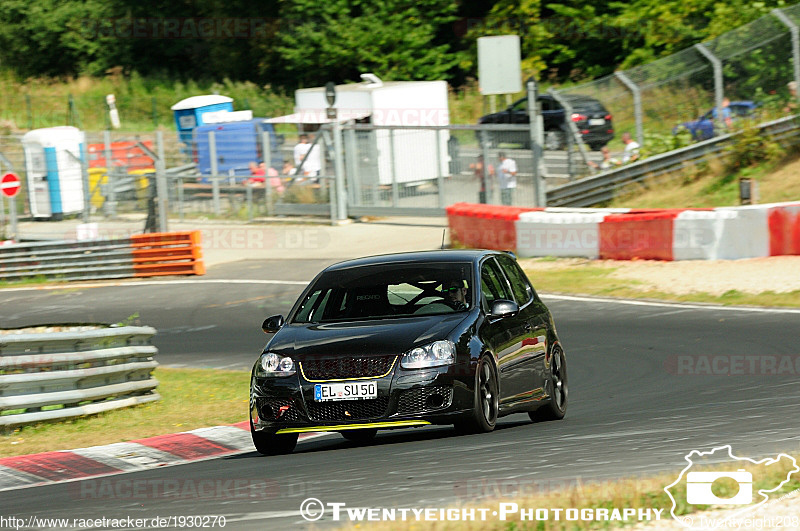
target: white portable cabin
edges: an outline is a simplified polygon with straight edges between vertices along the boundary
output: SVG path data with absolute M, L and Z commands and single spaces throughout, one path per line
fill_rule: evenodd
M 443 81 L 419 81 L 383 82 L 371 74 L 364 74 L 365 83 L 337 85 L 335 105 L 340 121 L 355 119 L 380 127 L 374 133 L 373 147 L 377 152 L 378 185 L 390 185 L 394 180 L 398 183 L 411 183 L 435 179 L 440 176 L 448 175 L 449 161 L 448 149 L 449 131 L 425 129 L 399 129 L 391 131 L 388 126 L 449 126 L 448 94 L 447 83 Z M 295 114 L 291 115 L 295 123 L 325 123 L 326 110 L 328 106 L 324 87 L 298 89 L 295 93 L 296 103 Z M 361 168 L 362 180 L 367 176 Z
M 60 126 L 29 131 L 22 138 L 31 212 L 34 218 L 46 218 L 59 219 L 65 214 L 81 213 L 84 207 L 84 190 L 81 164 L 85 134 L 78 129 L 70 126 Z

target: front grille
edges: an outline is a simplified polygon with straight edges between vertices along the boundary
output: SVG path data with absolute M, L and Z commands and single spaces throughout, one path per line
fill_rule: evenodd
M 439 387 L 430 387 L 418 388 L 405 391 L 401 394 L 398 403 L 397 414 L 408 414 L 445 408 L 449 406 L 452 400 L 453 387 L 437 386 Z
M 307 409 L 311 420 L 318 421 L 338 421 L 365 420 L 379 418 L 385 416 L 389 403 L 389 397 L 380 397 L 376 399 L 327 402 L 307 402 Z
M 320 359 L 309 359 L 300 363 L 302 374 L 308 380 L 330 380 L 356 378 L 380 377 L 389 372 L 397 356 L 393 355 L 388 356 L 356 357 L 349 356 L 336 358 Z
M 290 398 L 274 398 L 258 397 L 257 402 L 259 416 L 262 420 L 275 421 L 285 421 L 289 422 L 301 420 L 299 411 L 295 405 L 294 401 Z M 289 409 L 279 416 L 281 407 L 289 405 Z

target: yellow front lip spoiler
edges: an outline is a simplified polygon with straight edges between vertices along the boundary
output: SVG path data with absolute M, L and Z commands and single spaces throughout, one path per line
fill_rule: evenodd
M 276 434 L 296 433 L 317 432 L 340 431 L 359 429 L 370 429 L 397 428 L 430 425 L 430 422 L 421 420 L 417 421 L 394 421 L 367 423 L 309 427 L 291 428 L 284 428 L 277 431 Z

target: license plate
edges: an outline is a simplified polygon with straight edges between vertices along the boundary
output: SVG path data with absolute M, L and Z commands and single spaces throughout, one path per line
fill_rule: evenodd
M 325 384 L 315 384 L 314 389 L 314 400 L 319 402 L 326 401 L 355 400 L 360 400 L 373 399 L 377 398 L 377 381 L 366 381 L 364 382 L 345 382 Z
M 596 126 L 603 125 L 606 123 L 605 119 L 599 118 L 595 118 L 597 119 L 589 119 L 588 121 L 588 125 L 592 126 Z

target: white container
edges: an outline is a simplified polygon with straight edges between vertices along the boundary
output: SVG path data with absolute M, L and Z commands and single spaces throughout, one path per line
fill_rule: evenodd
M 34 218 L 62 219 L 63 215 L 82 212 L 84 205 L 84 190 L 81 164 L 84 141 L 84 134 L 78 129 L 69 125 L 33 130 L 23 135 L 22 142 L 24 151 L 31 212 Z
M 402 126 L 449 126 L 449 116 L 446 81 L 377 82 L 337 85 L 335 105 L 340 120 L 351 118 L 368 118 L 368 123 L 381 127 Z M 448 130 L 412 129 L 380 129 L 375 132 L 373 144 L 377 152 L 377 177 L 378 184 L 409 183 L 432 180 L 449 174 Z M 323 119 L 328 105 L 324 87 L 298 89 L 295 93 L 296 103 L 295 114 L 290 116 L 299 123 L 323 123 L 330 120 Z M 362 180 L 368 180 L 368 176 L 362 174 Z M 302 117 L 314 117 L 307 120 Z

